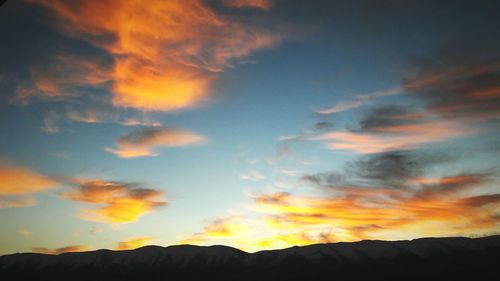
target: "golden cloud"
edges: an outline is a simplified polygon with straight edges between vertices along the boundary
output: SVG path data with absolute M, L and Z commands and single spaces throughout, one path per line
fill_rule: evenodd
M 278 36 L 271 32 L 217 13 L 205 2 L 200 0 L 184 1 L 141 1 L 97 0 L 83 1 L 35 0 L 35 2 L 53 11 L 59 17 L 61 28 L 68 34 L 85 40 L 113 55 L 115 61 L 110 76 L 113 82 L 113 105 L 151 111 L 170 111 L 194 106 L 208 98 L 210 85 L 216 73 L 230 66 L 231 60 L 244 57 L 258 50 L 275 45 L 279 40 Z M 270 6 L 268 1 L 261 0 L 231 1 L 233 7 L 252 7 L 266 9 Z M 55 94 L 57 87 L 49 84 L 45 92 Z
M 336 189 L 334 193 L 314 196 L 294 195 L 286 193 L 256 194 L 250 207 L 251 213 L 241 216 L 215 220 L 205 227 L 204 231 L 182 238 L 183 243 L 189 242 L 199 244 L 225 243 L 247 250 L 255 250 L 340 241 L 354 241 L 364 239 L 406 239 L 425 236 L 462 235 L 469 233 L 488 233 L 498 228 L 500 221 L 497 214 L 500 210 L 500 194 L 491 194 L 477 195 L 477 188 L 488 180 L 488 175 L 480 173 L 432 179 L 414 179 L 412 188 L 385 188 L 347 187 Z
M 79 179 L 74 181 L 79 185 L 70 192 L 60 193 L 60 196 L 65 199 L 96 205 L 97 207 L 93 209 L 84 209 L 79 217 L 85 220 L 113 224 L 131 223 L 136 221 L 142 216 L 154 210 L 154 209 L 167 204 L 165 200 L 161 199 L 163 192 L 147 188 L 139 188 L 131 184 L 94 180 Z
M 130 250 L 142 247 L 152 243 L 155 239 L 154 238 L 147 236 L 143 236 L 145 237 L 133 237 L 128 239 L 124 241 L 119 242 L 115 248 L 113 249 L 120 250 Z
M 31 197 L 32 194 L 54 188 L 59 184 L 52 179 L 29 169 L 13 165 L 9 163 L 0 161 L 0 208 L 15 208 L 31 206 L 36 204 L 36 200 Z
M 105 149 L 121 158 L 131 158 L 149 156 L 156 156 L 154 149 L 164 147 L 178 147 L 196 145 L 201 144 L 205 142 L 205 137 L 191 132 L 182 130 L 162 127 L 149 127 L 136 130 L 129 134 L 119 138 L 116 143 L 117 148 L 107 148 Z
M 89 251 L 93 248 L 92 247 L 83 245 L 77 245 L 73 246 L 69 246 L 60 248 L 53 249 L 45 248 L 32 248 L 32 251 L 39 253 L 47 254 L 52 255 L 56 255 L 69 252 L 80 252 Z
M 57 182 L 48 177 L 23 167 L 14 166 L 4 162 L 0 162 L 0 196 L 7 195 L 24 195 L 38 192 L 53 188 L 58 184 Z

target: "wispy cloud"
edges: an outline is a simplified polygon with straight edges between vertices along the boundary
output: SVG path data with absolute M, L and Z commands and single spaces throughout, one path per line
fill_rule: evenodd
M 403 93 L 404 89 L 400 87 L 395 87 L 389 89 L 380 91 L 376 91 L 371 93 L 356 95 L 354 99 L 349 101 L 344 101 L 339 103 L 332 107 L 319 110 L 315 112 L 321 115 L 329 115 L 345 111 L 352 109 L 358 108 L 367 104 L 371 101 L 376 98 L 390 96 L 399 95 Z
M 33 197 L 25 195 L 21 196 L 0 195 L 0 209 L 5 208 L 19 208 L 32 206 L 37 204 L 36 200 Z
M 131 223 L 136 221 L 142 216 L 153 211 L 159 207 L 164 206 L 168 203 L 163 199 L 163 192 L 154 189 L 137 187 L 137 184 L 130 183 L 112 182 L 100 180 L 77 179 L 73 180 L 76 185 L 71 191 L 59 193 L 60 197 L 69 200 L 86 203 L 95 206 L 93 209 L 83 209 L 78 216 L 85 220 L 111 224 L 118 224 Z
M 247 173 L 240 173 L 239 178 L 243 180 L 257 181 L 261 181 L 265 179 L 266 179 L 266 177 L 260 173 L 256 171 L 251 171 Z
M 120 250 L 130 250 L 142 247 L 151 244 L 155 239 L 155 238 L 147 236 L 144 236 L 140 237 L 133 237 L 128 239 L 124 241 L 119 242 L 115 248 L 113 249 Z
M 47 114 L 46 112 L 41 129 L 45 132 L 50 134 L 59 132 L 59 128 L 57 123 L 58 123 L 61 116 L 55 112 L 50 110 Z
M 57 182 L 46 176 L 45 176 L 26 168 L 9 164 L 5 162 L 0 162 L 0 195 L 21 195 L 34 193 L 53 188 L 57 185 Z
M 182 243 L 204 244 L 223 243 L 249 250 L 255 250 L 338 241 L 354 241 L 364 239 L 406 239 L 424 236 L 463 235 L 494 232 L 500 223 L 497 214 L 500 210 L 500 195 L 483 188 L 494 182 L 496 175 L 495 170 L 487 170 L 429 176 L 437 166 L 456 161 L 458 156 L 442 152 L 420 150 L 392 151 L 376 154 L 363 155 L 346 163 L 343 169 L 313 174 L 304 174 L 301 178 L 302 183 L 317 189 L 314 193 L 295 190 L 296 194 L 282 192 L 250 194 L 251 203 L 244 206 L 246 211 L 237 216 L 226 216 L 210 221 L 202 231 L 181 238 Z
M 34 99 L 43 100 L 61 100 L 74 99 L 82 94 L 82 88 L 91 88 L 105 85 L 110 79 L 108 65 L 98 57 L 92 57 L 76 55 L 61 52 L 56 54 L 49 65 L 31 65 L 29 77 L 19 82 L 16 91 L 16 96 L 14 100 L 17 104 L 25 105 L 31 103 Z
M 114 66 L 109 75 L 113 82 L 113 105 L 120 107 L 128 107 L 144 110 L 165 111 L 181 109 L 199 104 L 209 97 L 209 87 L 216 74 L 230 66 L 233 59 L 242 58 L 258 50 L 272 46 L 280 41 L 280 37 L 268 29 L 260 29 L 258 25 L 240 21 L 220 14 L 203 1 L 149 1 L 147 6 L 140 2 L 94 1 L 80 1 L 76 3 L 54 0 L 40 0 L 35 2 L 53 11 L 59 18 L 59 26 L 69 35 L 83 39 L 100 48 L 104 49 L 114 57 Z M 269 6 L 268 1 L 250 1 L 231 1 L 233 7 L 252 7 L 265 9 Z M 78 9 L 73 9 L 76 4 Z
M 264 9 L 266 10 L 271 8 L 272 6 L 272 1 L 270 0 L 223 0 L 224 4 L 230 7 L 241 8 L 251 8 Z
M 472 129 L 467 129 L 454 122 L 438 121 L 428 121 L 417 124 L 403 125 L 396 125 L 377 128 L 376 132 L 361 132 L 337 131 L 326 133 L 317 137 L 316 139 L 327 141 L 326 147 L 332 150 L 349 151 L 360 153 L 378 153 L 388 151 L 393 151 L 418 148 L 423 145 L 446 140 L 452 138 L 471 134 Z
M 30 196 L 32 194 L 55 188 L 59 183 L 48 177 L 26 168 L 0 161 L 0 207 L 5 208 L 22 207 L 34 205 L 37 202 Z
M 145 128 L 139 129 L 119 138 L 116 142 L 116 148 L 106 148 L 107 151 L 112 153 L 121 158 L 130 158 L 150 156 L 157 156 L 155 149 L 163 147 L 179 147 L 197 145 L 203 144 L 206 140 L 206 138 L 200 135 L 187 131 L 177 129 L 162 127 L 155 127 L 151 128 Z
M 427 103 L 427 109 L 432 112 L 448 119 L 457 119 L 461 122 L 477 123 L 500 118 L 500 58 L 497 51 L 499 44 L 479 44 L 475 42 L 468 42 L 464 44 L 455 44 L 451 47 L 442 49 L 429 57 L 424 58 L 413 64 L 414 73 L 408 76 L 404 84 L 405 90 L 414 96 L 423 100 Z
M 29 238 L 31 236 L 31 232 L 27 229 L 25 228 L 23 228 L 18 231 L 19 235 L 20 235 L 25 238 Z
M 160 122 L 152 120 L 150 117 L 145 114 L 139 117 L 135 116 L 129 117 L 125 114 L 117 109 L 114 108 L 100 100 L 93 105 L 86 106 L 88 107 L 83 110 L 68 109 L 65 114 L 67 119 L 74 122 L 89 123 L 89 124 L 104 123 L 114 123 L 125 126 L 138 126 L 157 127 L 162 126 Z
M 418 183 L 413 189 L 374 188 L 347 186 L 329 194 L 317 195 L 294 195 L 287 193 L 255 194 L 250 208 L 254 212 L 243 216 L 217 219 L 207 224 L 204 231 L 183 238 L 180 243 L 210 244 L 216 241 L 232 245 L 249 250 L 254 250 L 285 247 L 337 241 L 354 241 L 364 239 L 405 239 L 424 236 L 461 235 L 465 233 L 487 233 L 496 229 L 499 223 L 496 213 L 500 210 L 500 194 L 489 194 L 479 195 L 467 194 L 468 191 L 473 191 L 489 180 L 488 176 L 480 173 L 440 178 L 433 186 Z
M 73 246 L 69 246 L 60 248 L 52 249 L 39 247 L 35 248 L 32 248 L 32 251 L 45 254 L 56 255 L 69 252 L 81 252 L 88 251 L 92 250 L 92 247 L 83 245 L 77 245 Z

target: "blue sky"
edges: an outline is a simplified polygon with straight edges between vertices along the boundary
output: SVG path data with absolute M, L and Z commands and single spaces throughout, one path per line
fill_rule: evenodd
M 0 191 L 0 253 L 35 251 L 50 253 L 107 248 L 137 247 L 151 243 L 165 245 L 180 243 L 226 244 L 250 251 L 315 243 L 369 239 L 404 239 L 425 236 L 467 235 L 472 236 L 499 232 L 498 165 L 499 72 L 498 5 L 493 1 L 306 1 L 262 0 L 121 2 L 117 1 L 44 1 L 9 1 L 0 8 L 0 34 L 5 43 L 0 45 L 0 178 L 4 178 Z

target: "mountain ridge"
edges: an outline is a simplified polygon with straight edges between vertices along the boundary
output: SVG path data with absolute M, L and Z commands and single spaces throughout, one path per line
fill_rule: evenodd
M 4 280 L 135 280 L 142 278 L 149 280 L 300 280 L 312 278 L 340 278 L 340 280 L 357 280 L 363 278 L 376 276 L 391 279 L 405 278 L 410 281 L 429 277 L 456 278 L 476 278 L 488 274 L 500 274 L 498 263 L 500 259 L 500 235 L 479 238 L 456 237 L 426 238 L 393 241 L 373 240 L 317 244 L 273 250 L 266 250 L 250 253 L 224 245 L 201 246 L 187 245 L 176 245 L 164 247 L 152 245 L 130 250 L 101 250 L 54 255 L 31 253 L 20 253 L 0 256 L 0 276 L 5 276 Z

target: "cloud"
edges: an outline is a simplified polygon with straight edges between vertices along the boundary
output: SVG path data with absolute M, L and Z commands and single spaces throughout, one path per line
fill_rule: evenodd
M 334 123 L 326 121 L 321 121 L 316 123 L 315 122 L 313 129 L 317 131 L 326 131 L 330 130 L 334 128 Z
M 40 192 L 54 188 L 59 184 L 56 181 L 48 177 L 26 168 L 10 164 L 10 163 L 0 161 L 0 208 L 13 208 L 30 206 L 35 205 L 36 201 L 30 196 L 34 193 Z
M 90 106 L 83 110 L 78 111 L 73 109 L 68 109 L 65 114 L 68 120 L 75 122 L 95 124 L 96 123 L 114 123 L 119 124 L 125 126 L 136 126 L 157 127 L 161 126 L 161 123 L 157 121 L 151 120 L 151 118 L 145 115 L 138 117 L 127 117 L 126 115 L 107 104 L 100 102 Z
M 142 216 L 168 203 L 162 198 L 163 192 L 154 189 L 137 187 L 137 184 L 116 182 L 112 182 L 100 180 L 76 179 L 73 183 L 78 185 L 70 191 L 59 193 L 60 197 L 69 200 L 90 204 L 96 206 L 92 209 L 83 209 L 79 216 L 82 219 L 90 221 L 112 224 L 122 224 L 135 222 Z
M 118 250 L 130 250 L 142 247 L 151 244 L 155 239 L 151 237 L 147 236 L 143 236 L 145 237 L 133 237 L 128 239 L 124 241 L 119 242 L 115 248 L 113 249 Z
M 83 245 L 77 245 L 73 246 L 69 246 L 60 248 L 53 249 L 45 248 L 32 248 L 32 251 L 39 253 L 47 254 L 52 255 L 56 255 L 69 252 L 80 252 L 89 251 L 93 248 L 92 247 Z
M 26 105 L 30 103 L 35 99 L 44 100 L 62 100 L 75 99 L 84 93 L 88 93 L 91 89 L 98 88 L 105 88 L 106 84 L 110 81 L 109 64 L 106 60 L 98 56 L 82 54 L 71 54 L 58 50 L 51 56 L 51 61 L 46 64 L 34 65 L 30 66 L 29 76 L 17 83 L 15 102 L 22 105 Z
M 139 126 L 154 127 L 158 127 L 162 126 L 160 122 L 156 121 L 148 120 L 133 118 L 128 118 L 120 122 L 121 125 L 128 126 Z
M 262 9 L 266 10 L 271 8 L 272 4 L 271 0 L 223 0 L 224 4 L 230 7 L 239 8 L 251 8 Z
M 306 134 L 302 134 L 287 136 L 281 136 L 279 137 L 279 141 L 277 147 L 276 154 L 274 158 L 279 159 L 283 158 L 290 155 L 292 152 L 292 147 L 293 145 L 306 140 L 307 138 Z
M 44 132 L 49 133 L 55 133 L 59 132 L 59 128 L 57 124 L 60 118 L 60 115 L 53 111 L 49 111 L 45 116 L 43 122 L 42 127 L 41 127 Z
M 445 183 L 453 179 L 453 185 L 440 184 L 439 188 L 426 186 L 417 186 L 415 190 L 382 188 L 376 189 L 352 186 L 334 190 L 336 195 L 326 196 L 295 196 L 288 194 L 280 194 L 260 195 L 255 197 L 255 201 L 262 212 L 272 215 L 284 227 L 291 227 L 306 228 L 310 226 L 322 226 L 322 230 L 331 229 L 339 229 L 338 234 L 342 234 L 344 240 L 355 240 L 381 237 L 388 238 L 403 235 L 408 229 L 412 229 L 416 232 L 406 232 L 416 236 L 449 235 L 456 235 L 463 232 L 490 231 L 496 228 L 499 222 L 489 219 L 500 210 L 500 198 L 498 194 L 478 195 L 467 195 L 464 191 L 475 189 L 486 182 L 488 178 L 483 174 L 470 174 L 466 175 L 440 179 Z
M 104 232 L 103 231 L 103 229 L 102 228 L 97 226 L 93 226 L 90 230 L 90 233 L 95 234 Z
M 333 171 L 304 175 L 301 179 L 316 186 L 328 189 L 346 186 L 360 186 L 371 187 L 394 188 L 406 188 L 409 182 L 415 182 L 420 179 L 424 179 L 423 175 L 428 171 L 438 164 L 449 162 L 457 158 L 447 153 L 440 152 L 419 150 L 417 151 L 394 151 L 375 154 L 364 155 L 356 159 L 346 163 L 341 171 Z
M 231 66 L 231 61 L 245 57 L 258 50 L 273 46 L 280 41 L 280 37 L 271 30 L 218 13 L 203 1 L 148 1 L 147 5 L 141 2 L 105 1 L 81 1 L 71 2 L 52 0 L 33 1 L 52 11 L 59 18 L 58 26 L 68 35 L 85 40 L 95 46 L 103 49 L 113 56 L 114 64 L 109 76 L 113 82 L 112 89 L 113 93 L 112 102 L 115 107 L 127 107 L 147 111 L 170 111 L 194 106 L 208 99 L 210 86 L 217 73 Z M 263 9 L 267 7 L 267 1 L 236 1 L 232 6 L 239 7 L 254 7 Z
M 420 150 L 394 151 L 364 155 L 347 162 L 341 170 L 312 174 L 307 174 L 301 177 L 302 181 L 318 189 L 311 194 L 296 192 L 296 194 L 285 192 L 251 194 L 251 203 L 245 206 L 247 211 L 237 216 L 222 217 L 211 221 L 204 227 L 203 231 L 182 237 L 181 242 L 208 245 L 216 243 L 226 244 L 252 251 L 266 249 L 340 241 L 355 241 L 365 239 L 408 239 L 425 236 L 477 235 L 494 231 L 500 224 L 498 217 L 500 210 L 500 195 L 483 188 L 490 185 L 497 174 L 492 170 L 436 175 L 434 168 L 440 164 L 455 162 L 459 156 L 441 151 Z
M 57 182 L 48 177 L 23 167 L 15 166 L 4 162 L 0 162 L 0 195 L 22 195 L 34 193 L 54 188 L 57 184 Z
M 378 91 L 370 93 L 358 95 L 355 96 L 354 100 L 341 102 L 334 106 L 334 107 L 318 110 L 315 112 L 321 115 L 330 115 L 336 113 L 343 112 L 352 109 L 358 108 L 367 104 L 372 100 L 376 98 L 390 96 L 399 95 L 403 93 L 403 88 L 399 87 L 395 87 L 386 90 Z
M 155 156 L 158 154 L 154 151 L 156 148 L 167 147 L 179 147 L 197 145 L 204 143 L 206 139 L 202 136 L 191 132 L 177 129 L 162 127 L 155 127 L 151 128 L 141 128 L 119 138 L 116 142 L 116 148 L 107 148 L 105 149 L 121 158 L 130 158 L 150 156 Z
M 382 127 L 378 127 L 372 131 L 366 132 L 338 131 L 334 131 L 323 134 L 314 139 L 327 141 L 326 147 L 332 150 L 345 151 L 349 151 L 363 154 L 376 153 L 401 150 L 414 149 L 430 143 L 439 142 L 453 138 L 472 134 L 472 129 L 463 127 L 459 124 L 454 122 L 435 120 L 420 120 L 420 123 L 399 125 L 390 125 Z
M 332 108 L 317 112 L 326 115 L 359 107 L 376 97 L 406 93 L 424 103 L 418 108 L 390 105 L 378 106 L 365 113 L 356 127 L 348 130 L 331 131 L 311 139 L 327 141 L 327 148 L 339 151 L 346 151 L 364 154 L 391 151 L 413 149 L 432 143 L 439 142 L 458 137 L 481 133 L 488 124 L 494 124 L 500 117 L 500 64 L 500 57 L 496 51 L 498 44 L 461 43 L 444 49 L 428 58 L 422 58 L 412 64 L 413 70 L 406 74 L 402 86 L 383 91 L 357 96 L 354 100 L 341 103 Z
M 32 206 L 36 204 L 36 200 L 29 196 L 16 196 L 0 195 L 0 209 L 5 208 L 16 208 L 27 207 Z
M 181 238 L 178 244 L 202 244 L 207 241 L 215 239 L 233 237 L 242 233 L 247 233 L 249 225 L 244 221 L 240 215 L 230 215 L 228 216 L 221 217 L 210 221 L 206 224 L 202 232 L 199 232 L 191 235 L 185 236 Z
M 476 42 L 460 43 L 444 48 L 427 58 L 422 58 L 413 64 L 414 71 L 405 80 L 404 86 L 406 91 L 425 101 L 428 110 L 449 119 L 457 119 L 461 121 L 476 123 L 500 118 L 500 57 L 498 53 L 498 43 Z
M 23 228 L 18 231 L 18 232 L 21 236 L 25 238 L 29 238 L 31 234 L 32 233 L 28 230 L 29 229 Z
M 256 181 L 260 181 L 266 179 L 266 177 L 260 173 L 256 171 L 252 171 L 247 173 L 242 173 L 239 175 L 240 179 L 245 180 Z

